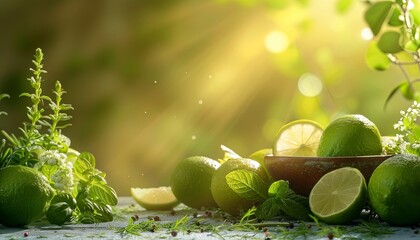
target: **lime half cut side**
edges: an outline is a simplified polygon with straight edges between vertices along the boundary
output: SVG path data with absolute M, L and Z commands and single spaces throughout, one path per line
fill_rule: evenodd
M 180 203 L 176 198 L 172 192 L 171 187 L 163 186 L 164 187 L 150 188 L 131 188 L 131 194 L 132 196 L 138 204 L 147 210 L 171 210 Z
M 309 200 L 310 209 L 315 216 L 321 220 L 329 224 L 346 224 L 359 217 L 361 212 L 367 201 L 367 187 L 366 182 L 362 174 L 357 168 L 345 167 L 334 170 L 324 175 L 315 185 L 310 193 Z
M 323 132 L 323 128 L 316 122 L 311 120 L 301 119 L 289 123 L 283 126 L 278 132 L 274 142 L 273 151 L 273 156 L 316 156 L 320 139 Z

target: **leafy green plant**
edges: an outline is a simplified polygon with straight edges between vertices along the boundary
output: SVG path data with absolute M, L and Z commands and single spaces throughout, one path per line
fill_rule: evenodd
M 404 97 L 409 100 L 420 100 L 420 93 L 415 89 L 414 85 L 420 81 L 420 51 L 420 2 L 409 0 L 393 0 L 391 1 L 366 1 L 368 7 L 365 13 L 364 18 L 374 36 L 374 37 L 367 51 L 366 60 L 369 67 L 380 71 L 387 70 L 391 65 L 395 65 L 401 70 L 404 80 L 393 89 L 386 100 L 386 105 L 397 92 L 401 92 Z
M 54 87 L 53 98 L 43 94 L 42 83 L 44 81 L 43 76 L 46 72 L 43 68 L 43 55 L 42 50 L 38 48 L 35 53 L 33 63 L 35 67 L 30 69 L 33 74 L 28 80 L 34 92 L 24 92 L 20 96 L 30 99 L 31 105 L 27 107 L 27 115 L 28 121 L 23 123 L 23 126 L 19 128 L 21 135 L 9 134 L 3 130 L 4 138 L 0 147 L 0 168 L 10 165 L 22 165 L 31 167 L 36 169 L 46 176 L 57 195 L 47 211 L 47 219 L 56 224 L 63 224 L 67 222 L 75 222 L 90 223 L 112 221 L 113 215 L 111 206 L 116 205 L 118 200 L 115 190 L 106 183 L 106 174 L 95 168 L 95 157 L 89 152 L 80 152 L 70 147 L 71 143 L 70 139 L 62 134 L 62 130 L 72 125 L 67 122 L 73 117 L 66 113 L 74 108 L 70 105 L 62 102 L 65 92 L 60 82 L 56 81 Z M 0 100 L 9 95 L 2 94 Z M 44 108 L 45 104 L 49 107 Z
M 420 156 L 420 127 L 417 123 L 417 120 L 420 115 L 420 103 L 414 101 L 412 105 L 405 111 L 400 111 L 401 117 L 396 124 L 392 127 L 397 131 L 396 135 L 384 144 L 386 153 L 391 154 L 401 154 L 405 153 L 414 154 Z

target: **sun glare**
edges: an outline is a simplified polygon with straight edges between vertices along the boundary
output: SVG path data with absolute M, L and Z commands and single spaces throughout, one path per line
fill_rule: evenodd
M 320 79 L 316 76 L 310 73 L 305 73 L 299 78 L 298 83 L 298 88 L 302 95 L 309 97 L 314 97 L 320 94 L 323 88 L 323 85 Z
M 282 52 L 287 49 L 287 48 L 289 45 L 289 40 L 287 36 L 283 33 L 278 31 L 275 31 L 268 33 L 265 39 L 265 45 L 268 51 L 272 52 L 273 53 L 278 53 Z

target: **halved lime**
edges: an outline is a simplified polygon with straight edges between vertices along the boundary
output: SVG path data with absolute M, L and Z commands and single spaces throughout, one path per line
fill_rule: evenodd
M 131 188 L 131 192 L 132 196 L 140 206 L 144 207 L 147 210 L 171 210 L 180 203 L 176 198 L 172 192 L 171 187 L 163 186 L 164 187 L 150 188 Z
M 311 120 L 301 119 L 289 123 L 283 126 L 278 132 L 274 142 L 273 151 L 273 156 L 316 156 L 317 151 L 318 147 L 319 141 L 323 132 L 323 128 L 316 122 Z
M 367 200 L 367 187 L 366 182 L 362 174 L 357 168 L 346 167 L 334 170 L 326 174 L 316 183 L 311 192 L 309 198 L 309 203 L 311 211 L 316 217 L 325 222 L 331 224 L 346 224 L 359 217 L 362 210 Z

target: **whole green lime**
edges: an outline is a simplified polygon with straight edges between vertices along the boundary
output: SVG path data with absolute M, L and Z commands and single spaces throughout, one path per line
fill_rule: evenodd
M 317 155 L 321 157 L 344 156 L 380 155 L 382 152 L 381 136 L 379 131 L 375 124 L 367 118 L 358 114 L 353 115 L 345 115 L 336 119 L 329 124 L 324 131 L 321 137 L 318 148 Z
M 0 170 L 0 223 L 8 227 L 22 227 L 42 217 L 45 213 L 47 207 L 53 195 L 53 190 L 45 176 L 36 170 L 35 169 L 23 166 L 9 166 Z
M 254 152 L 250 155 L 249 154 L 248 158 L 254 160 L 258 162 L 262 165 L 264 164 L 264 161 L 265 157 L 273 154 L 273 150 L 270 148 L 264 148 L 259 150 L 258 150 Z
M 404 226 L 408 226 L 416 224 L 420 222 L 420 158 L 414 155 L 396 155 L 387 159 L 375 169 L 369 181 L 368 188 L 368 196 L 372 209 L 378 214 L 380 218 L 389 223 L 395 225 Z
M 221 210 L 230 214 L 234 216 L 238 216 L 242 212 L 246 211 L 257 203 L 251 200 L 241 198 L 238 194 L 231 189 L 226 181 L 226 175 L 233 171 L 238 170 L 245 170 L 253 172 L 257 174 L 264 181 L 268 183 L 268 176 L 261 164 L 254 160 L 242 158 L 240 159 L 231 159 L 222 164 L 215 172 L 212 179 L 211 184 L 211 191 L 213 195 L 214 199 Z
M 202 156 L 192 156 L 181 161 L 175 168 L 171 176 L 170 183 L 172 191 L 176 198 L 182 203 L 192 208 L 200 209 L 205 208 L 209 209 L 217 206 L 213 198 L 210 188 L 212 176 L 220 164 L 219 162 L 210 158 Z

